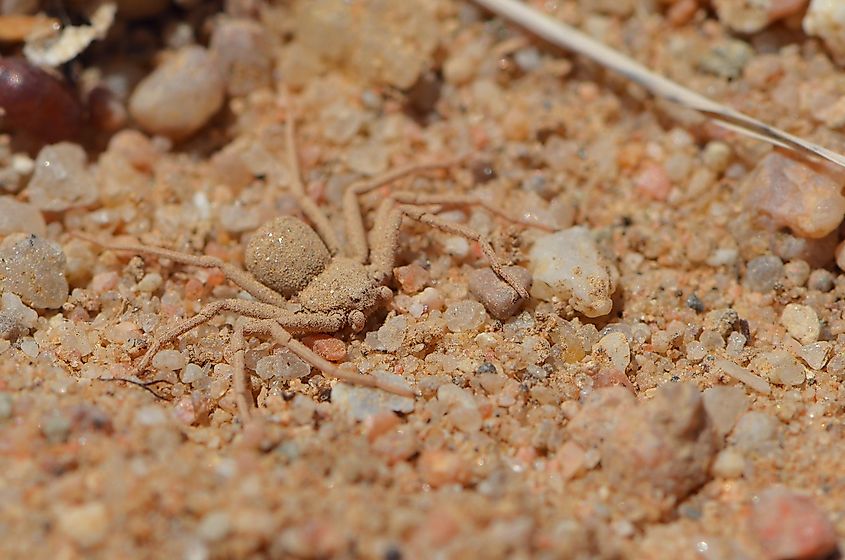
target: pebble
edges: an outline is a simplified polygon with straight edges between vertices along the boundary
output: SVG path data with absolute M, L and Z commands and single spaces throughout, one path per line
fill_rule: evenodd
M 407 328 L 407 318 L 401 314 L 388 319 L 377 331 L 377 335 L 380 347 L 375 349 L 387 352 L 395 352 L 399 350 L 404 340 Z
M 65 274 L 66 259 L 61 247 L 56 243 L 32 234 L 13 234 L 6 237 L 0 244 L 0 285 L 6 290 L 18 295 L 24 303 L 34 308 L 53 309 L 61 307 L 67 299 L 69 287 Z
M 91 502 L 70 507 L 60 512 L 58 519 L 58 528 L 63 534 L 77 544 L 84 547 L 91 547 L 97 545 L 108 535 L 109 517 L 108 512 L 104 504 L 100 502 Z
M 481 430 L 483 420 L 474 397 L 470 392 L 451 383 L 445 383 L 438 388 L 437 395 L 438 400 L 446 405 L 448 412 L 448 417 L 454 426 L 463 432 L 469 433 Z
M 834 277 L 832 273 L 825 269 L 816 269 L 811 272 L 807 281 L 807 285 L 810 290 L 814 290 L 827 293 L 832 290 L 834 286 Z
M 320 337 L 315 339 L 312 345 L 314 352 L 327 360 L 334 362 L 339 362 L 345 360 L 347 356 L 347 349 L 344 341 L 333 337 Z
M 46 414 L 41 423 L 40 429 L 47 441 L 53 444 L 64 443 L 69 437 L 71 429 L 71 422 L 69 418 L 57 410 L 54 410 Z
M 226 85 L 229 96 L 244 96 L 253 91 L 272 84 L 273 70 L 272 48 L 264 28 L 256 22 L 245 19 L 231 19 L 225 18 L 218 21 L 211 36 L 210 49 L 217 57 L 221 74 L 226 77 Z
M 25 191 L 31 204 L 42 211 L 60 212 L 72 208 L 89 206 L 98 200 L 97 184 L 93 174 L 88 170 L 86 153 L 79 145 L 67 142 L 45 146 L 37 155 L 34 172 Z
M 627 338 L 622 332 L 611 332 L 599 340 L 593 348 L 593 355 L 597 362 L 607 361 L 612 367 L 621 372 L 625 372 L 630 362 L 630 346 Z
M 804 382 L 806 377 L 804 367 L 790 354 L 784 350 L 774 350 L 774 351 L 758 354 L 748 366 L 759 375 L 778 385 L 792 386 L 796 386 L 800 385 Z
M 31 204 L 19 201 L 15 198 L 11 196 L 0 196 L 0 236 L 5 236 L 14 233 L 29 233 L 44 237 L 46 234 L 46 223 L 41 213 L 36 207 Z
M 204 515 L 197 528 L 197 532 L 200 538 L 204 540 L 213 542 L 218 541 L 226 537 L 232 529 L 232 523 L 228 511 L 212 511 Z
M 202 367 L 193 363 L 188 363 L 183 370 L 180 376 L 181 383 L 191 384 L 208 379 L 208 376 Z
M 802 23 L 803 30 L 809 35 L 820 37 L 839 64 L 845 63 L 845 6 L 840 0 L 812 0 Z
M 430 280 L 430 272 L 415 262 L 411 264 L 394 268 L 394 276 L 399 283 L 402 291 L 408 294 L 413 294 L 418 292 L 427 286 Z
M 837 536 L 835 528 L 824 511 L 816 505 L 811 498 L 782 487 L 770 487 L 760 493 L 752 505 L 749 522 L 752 533 L 772 560 L 808 560 L 825 558 L 833 554 L 837 547 Z
M 437 488 L 450 484 L 463 483 L 467 482 L 470 474 L 468 466 L 457 453 L 444 450 L 423 450 L 417 462 L 417 468 L 420 475 L 425 482 L 431 486 Z
M 804 286 L 809 279 L 810 271 L 810 266 L 805 260 L 794 260 L 785 264 L 784 274 L 788 282 L 797 287 Z
M 146 274 L 137 284 L 136 287 L 140 292 L 149 293 L 154 292 L 160 288 L 163 282 L 162 276 L 159 273 L 154 272 Z
M 363 421 L 372 416 L 385 411 L 391 411 L 403 413 L 413 412 L 415 404 L 414 399 L 392 394 L 381 390 L 349 385 L 344 383 L 338 383 L 332 387 L 331 398 L 332 404 L 353 420 Z M 384 381 L 408 388 L 407 382 L 399 376 L 382 371 L 377 371 L 372 374 Z
M 30 329 L 34 328 L 37 322 L 38 316 L 37 312 L 23 304 L 19 296 L 10 292 L 6 292 L 2 294 L 2 309 L 0 309 L 0 338 L 13 341 L 29 333 Z
M 468 300 L 452 303 L 446 310 L 444 314 L 446 325 L 450 332 L 462 332 L 473 331 L 479 328 L 484 322 L 487 316 L 484 306 L 479 302 Z
M 771 291 L 782 279 L 784 275 L 784 267 L 783 263 L 779 257 L 772 255 L 766 255 L 751 259 L 747 265 L 744 280 L 744 285 L 750 290 L 762 293 Z
M 598 446 L 601 454 L 601 465 L 613 490 L 626 508 L 637 508 L 644 516 L 654 519 L 660 518 L 673 509 L 678 502 L 707 481 L 710 464 L 718 448 L 718 438 L 704 408 L 702 396 L 694 385 L 685 383 L 672 383 L 661 386 L 653 399 L 639 403 L 626 390 L 616 387 L 597 390 L 596 396 L 587 401 L 569 426 L 574 442 L 587 448 Z
M 531 295 L 545 301 L 556 299 L 569 303 L 577 311 L 589 317 L 598 317 L 606 315 L 611 311 L 613 304 L 611 297 L 616 287 L 616 281 L 619 276 L 617 268 L 600 254 L 590 231 L 586 227 L 577 226 L 552 234 L 548 234 L 538 238 L 529 254 L 534 281 L 531 291 Z
M 479 300 L 490 314 L 497 319 L 505 321 L 520 311 L 526 302 L 503 280 L 497 276 L 491 268 L 474 269 L 469 275 L 468 282 L 470 293 Z M 531 288 L 532 280 L 531 272 L 521 267 L 515 266 L 504 267 L 528 292 Z
M 813 308 L 805 305 L 791 303 L 785 306 L 781 316 L 781 324 L 786 328 L 788 333 L 803 344 L 809 344 L 818 340 L 821 331 L 821 327 L 817 313 Z
M 728 448 L 721 451 L 717 456 L 713 464 L 712 469 L 713 475 L 720 478 L 729 479 L 739 478 L 743 473 L 745 469 L 745 460 L 742 454 L 735 449 Z
M 730 361 L 722 359 L 717 359 L 714 364 L 731 377 L 747 385 L 758 392 L 765 394 L 771 393 L 771 387 L 766 380 L 752 373 L 746 369 Z
M 137 85 L 129 100 L 129 109 L 132 116 L 142 128 L 151 133 L 163 135 L 175 140 L 184 139 L 203 127 L 222 106 L 224 99 L 225 81 L 220 72 L 217 59 L 204 48 L 190 45 L 181 49 L 172 54 L 157 68 Z
M 789 227 L 797 236 L 816 239 L 827 236 L 837 228 L 845 216 L 845 201 L 838 181 L 806 163 L 779 152 L 770 152 L 757 166 L 745 181 L 746 196 L 745 203 L 751 210 L 767 215 L 776 227 Z
M 702 396 L 705 409 L 712 422 L 717 433 L 723 437 L 733 429 L 738 419 L 747 409 L 749 405 L 749 399 L 742 388 L 734 386 L 715 386 L 705 390 Z
M 294 353 L 285 348 L 281 348 L 275 354 L 261 358 L 256 364 L 255 371 L 258 376 L 264 380 L 273 379 L 298 379 L 309 375 L 311 371 L 311 366 Z
M 746 454 L 752 454 L 769 455 L 778 449 L 779 421 L 770 414 L 758 411 L 749 411 L 741 416 L 734 429 L 730 439 L 733 445 Z
M 738 332 L 731 332 L 726 343 L 726 350 L 728 354 L 734 357 L 740 356 L 747 342 L 746 336 Z
M 800 350 L 799 355 L 810 368 L 816 370 L 822 370 L 831 354 L 832 346 L 830 342 L 821 341 L 805 345 Z
M 704 71 L 726 79 L 735 79 L 741 76 L 745 66 L 754 56 L 754 50 L 747 42 L 736 39 L 720 39 L 699 59 L 699 66 Z
M 183 369 L 187 363 L 187 359 L 180 351 L 171 349 L 167 349 L 157 352 L 153 357 L 151 363 L 152 367 L 159 370 L 170 371 L 175 371 Z
M 713 3 L 720 21 L 735 31 L 742 33 L 753 33 L 761 30 L 773 22 L 801 11 L 807 0 L 714 0 Z

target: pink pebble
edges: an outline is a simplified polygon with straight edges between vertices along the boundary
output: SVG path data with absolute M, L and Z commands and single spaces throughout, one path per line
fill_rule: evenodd
M 665 201 L 670 193 L 672 187 L 671 182 L 663 166 L 653 162 L 647 162 L 642 165 L 640 172 L 637 175 L 634 180 L 637 192 L 650 198 L 657 201 Z
M 805 560 L 825 558 L 834 552 L 837 546 L 837 536 L 834 528 L 824 512 L 809 497 L 798 494 L 781 487 L 772 487 L 762 492 L 752 508 L 750 523 L 752 532 L 772 560 L 784 560 L 788 559 Z
M 97 274 L 92 279 L 90 287 L 93 292 L 100 294 L 112 290 L 117 286 L 119 279 L 117 272 L 110 271 Z

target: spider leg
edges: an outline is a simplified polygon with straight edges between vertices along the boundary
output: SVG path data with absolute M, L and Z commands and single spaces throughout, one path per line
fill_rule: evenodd
M 283 296 L 259 282 L 249 273 L 223 261 L 219 258 L 205 255 L 193 255 L 168 249 L 140 244 L 117 244 L 100 241 L 95 237 L 79 233 L 73 233 L 72 235 L 107 250 L 168 259 L 176 263 L 203 268 L 219 268 L 226 278 L 247 292 L 261 302 L 276 306 L 283 306 L 287 302 Z
M 536 221 L 516 217 L 478 197 L 472 195 L 458 194 L 436 194 L 418 193 L 406 191 L 401 191 L 392 194 L 395 201 L 405 205 L 426 206 L 434 205 L 451 206 L 478 206 L 496 216 L 510 222 L 551 232 L 557 231 L 555 227 Z
M 288 100 L 288 113 L 286 131 L 286 136 L 288 168 L 291 176 L 291 190 L 304 214 L 310 220 L 318 234 L 333 256 L 340 252 L 340 244 L 328 218 L 322 210 L 307 194 L 302 181 L 296 146 L 295 134 L 295 123 L 297 115 L 289 94 L 286 92 L 282 95 Z
M 385 383 L 375 377 L 347 372 L 323 358 L 291 335 L 279 320 L 275 319 L 252 320 L 239 321 L 232 340 L 234 376 L 234 385 L 239 411 L 245 420 L 251 418 L 254 408 L 254 403 L 250 389 L 244 363 L 245 334 L 260 334 L 271 337 L 276 343 L 288 349 L 311 366 L 318 369 L 328 376 L 333 377 L 350 384 L 378 389 L 402 396 L 414 398 L 414 393 Z
M 450 234 L 457 235 L 478 243 L 487 258 L 494 273 L 514 289 L 518 297 L 526 299 L 530 296 L 523 286 L 511 273 L 506 270 L 493 249 L 491 243 L 480 233 L 466 226 L 449 222 L 432 213 L 413 205 L 407 204 L 397 205 L 392 195 L 383 201 L 377 211 L 374 233 L 375 242 L 372 251 L 371 262 L 374 268 L 382 275 L 389 276 L 395 264 L 397 250 L 399 242 L 399 233 L 402 217 L 405 216 Z
M 355 183 L 345 190 L 343 200 L 343 214 L 346 227 L 347 241 L 352 258 L 361 263 L 366 263 L 369 256 L 369 248 L 365 226 L 359 200 L 359 196 L 406 177 L 432 170 L 448 168 L 466 159 L 462 157 L 443 161 L 409 165 L 395 169 L 373 179 L 361 182 Z

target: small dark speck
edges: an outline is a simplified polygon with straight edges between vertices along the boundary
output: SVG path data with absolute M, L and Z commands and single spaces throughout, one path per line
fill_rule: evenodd
M 669 379 L 673 382 L 678 382 L 680 381 L 680 377 L 676 375 L 674 375 Z
M 391 547 L 386 551 L 384 556 L 384 560 L 402 560 L 402 553 L 396 548 Z
M 477 368 L 476 372 L 477 374 L 496 373 L 496 369 L 494 365 L 488 362 L 484 362 Z
M 473 163 L 470 170 L 472 171 L 474 180 L 478 183 L 486 183 L 496 178 L 497 174 L 491 163 L 489 161 L 481 160 Z
M 292 391 L 286 391 L 282 393 L 282 397 L 285 401 L 289 401 L 291 400 L 295 397 L 296 393 Z
M 631 226 L 633 223 L 633 219 L 629 216 L 622 216 L 620 220 L 620 222 L 621 226 L 626 228 Z
M 686 306 L 698 313 L 704 312 L 704 304 L 696 294 L 692 293 L 687 297 L 686 302 Z

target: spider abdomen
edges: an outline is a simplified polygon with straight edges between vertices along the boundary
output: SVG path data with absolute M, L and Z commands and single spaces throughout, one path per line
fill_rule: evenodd
M 290 297 L 300 292 L 315 278 L 324 271 L 331 260 L 331 256 L 326 246 L 313 229 L 297 218 L 290 216 L 282 216 L 265 224 L 256 231 L 248 243 L 245 254 L 245 267 L 260 282 L 286 297 Z

